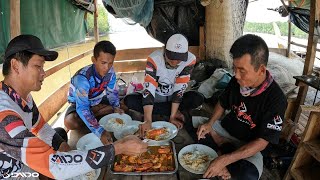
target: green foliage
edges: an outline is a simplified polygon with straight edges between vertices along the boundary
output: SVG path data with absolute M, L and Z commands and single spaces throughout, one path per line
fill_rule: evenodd
M 275 34 L 274 31 L 272 23 L 258 23 L 246 22 L 244 28 L 244 32 L 253 32 L 260 33 Z M 292 24 L 291 28 L 292 32 L 292 36 L 300 38 L 307 38 L 308 36 L 308 34 L 304 32 L 297 27 L 293 24 Z M 288 23 L 286 22 L 276 22 L 280 30 L 282 36 L 288 36 Z
M 102 6 L 104 5 L 98 5 L 98 24 L 99 34 L 104 34 L 108 33 L 109 29 L 108 18 L 106 9 Z M 93 14 L 88 13 L 87 18 L 87 27 L 89 35 L 89 36 L 93 36 L 94 34 L 94 18 Z

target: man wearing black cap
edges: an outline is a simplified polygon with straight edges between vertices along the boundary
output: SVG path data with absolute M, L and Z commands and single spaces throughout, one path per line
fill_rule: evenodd
M 58 53 L 54 51 L 49 51 L 44 48 L 40 39 L 32 35 L 20 35 L 11 40 L 7 47 L 4 58 L 3 69 L 4 80 L 0 82 L 0 179 L 16 177 L 18 172 L 24 173 L 35 178 L 39 176 L 38 172 L 48 177 L 56 179 L 65 179 L 89 172 L 107 165 L 113 162 L 114 156 L 121 153 L 128 154 L 138 154 L 146 151 L 147 145 L 137 138 L 133 136 L 123 139 L 112 144 L 87 151 L 80 151 L 76 150 L 67 152 L 60 152 L 70 150 L 68 145 L 65 141 L 50 125 L 45 122 L 31 96 L 31 91 L 40 91 L 45 74 L 43 67 L 45 62 L 57 59 Z
M 201 105 L 203 101 L 203 96 L 196 92 L 191 91 L 184 93 L 187 88 L 191 73 L 196 62 L 196 57 L 188 51 L 188 42 L 185 36 L 181 34 L 173 34 L 167 41 L 164 50 L 158 50 L 152 53 L 147 59 L 147 63 L 145 71 L 145 78 L 143 94 L 132 94 L 125 97 L 124 102 L 129 109 L 144 113 L 144 123 L 140 127 L 140 135 L 144 135 L 145 132 L 151 128 L 152 118 L 152 114 L 164 115 L 168 117 L 168 121 L 172 123 L 179 128 L 182 128 L 184 118 L 179 110 L 193 109 Z

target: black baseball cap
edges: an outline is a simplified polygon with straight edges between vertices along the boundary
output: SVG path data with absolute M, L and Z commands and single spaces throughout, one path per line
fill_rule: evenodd
M 8 45 L 5 52 L 5 57 L 4 55 L 5 60 L 12 55 L 13 55 L 16 53 L 23 51 L 27 51 L 44 57 L 46 61 L 53 61 L 58 58 L 58 53 L 55 51 L 50 51 L 44 48 L 44 47 L 40 39 L 37 37 L 33 35 L 19 35 L 11 40 Z

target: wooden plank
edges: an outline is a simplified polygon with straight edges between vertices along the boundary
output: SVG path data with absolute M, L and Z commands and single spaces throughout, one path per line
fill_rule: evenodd
M 178 178 L 176 174 L 171 174 L 169 175 L 150 175 L 150 176 L 148 175 L 142 176 L 142 180 L 178 180 Z
M 116 53 L 115 61 L 127 60 L 144 59 L 146 60 L 148 56 L 149 55 L 154 51 L 156 50 L 163 49 L 163 47 L 159 47 L 155 48 L 149 48 L 131 49 L 117 50 L 117 55 Z
M 317 139 L 320 135 L 320 113 L 316 112 L 311 112 L 309 118 L 308 123 L 302 138 L 304 142 L 305 141 L 308 141 L 313 139 Z
M 51 75 L 65 67 L 77 61 L 90 54 L 92 54 L 92 51 L 94 50 L 89 50 L 83 53 L 68 59 L 56 65 L 45 71 L 45 78 Z
M 20 0 L 10 0 L 10 38 L 12 39 L 17 36 L 21 34 L 20 17 Z
M 301 105 L 301 106 L 302 111 L 307 111 L 320 112 L 320 106 L 305 105 Z
M 199 59 L 201 60 L 205 60 L 206 58 L 206 50 L 205 41 L 205 37 L 204 26 L 200 26 L 199 29 Z
M 110 169 L 109 167 L 103 179 L 106 180 L 141 180 L 141 176 L 140 175 L 136 176 L 120 175 L 112 174 L 110 170 Z
M 67 94 L 69 87 L 69 83 L 71 82 L 68 82 L 65 84 L 48 97 L 46 100 L 39 105 L 39 110 L 45 121 L 49 121 L 60 109 L 67 101 Z
M 313 156 L 316 160 L 320 162 L 320 140 L 315 139 L 315 140 L 308 141 L 303 143 L 304 145 L 304 147 L 309 154 Z
M 117 55 L 116 53 L 115 61 L 127 60 L 131 60 L 144 59 L 146 60 L 149 55 L 156 50 L 159 50 L 165 48 L 163 47 L 157 47 L 153 48 L 149 48 L 131 49 L 117 50 Z M 189 49 L 189 51 L 195 55 L 197 57 L 199 57 L 199 47 L 197 46 L 190 46 Z
M 119 61 L 115 61 L 114 64 L 114 68 L 117 73 L 130 72 L 137 72 L 145 70 L 146 63 L 146 59 L 141 59 L 143 60 L 135 60 Z

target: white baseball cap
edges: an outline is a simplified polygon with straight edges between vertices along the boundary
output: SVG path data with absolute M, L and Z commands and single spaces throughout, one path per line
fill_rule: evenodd
M 176 60 L 187 61 L 188 57 L 188 42 L 186 38 L 186 37 L 181 34 L 174 34 L 167 40 L 166 44 L 166 48 L 165 53 L 167 58 L 171 60 Z

